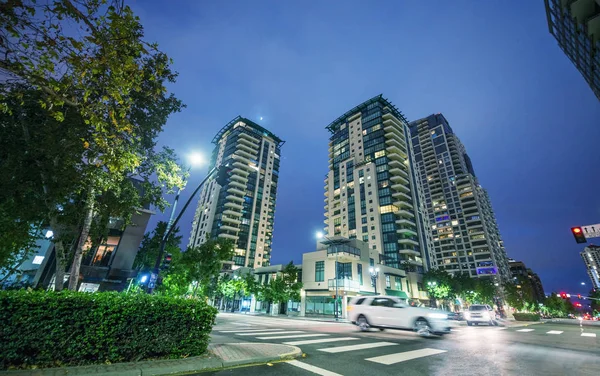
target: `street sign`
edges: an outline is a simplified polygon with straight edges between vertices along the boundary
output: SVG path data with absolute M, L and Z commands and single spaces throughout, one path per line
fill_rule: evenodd
M 600 237 L 600 224 L 597 224 L 593 225 L 581 226 L 583 233 L 586 238 L 586 239 Z

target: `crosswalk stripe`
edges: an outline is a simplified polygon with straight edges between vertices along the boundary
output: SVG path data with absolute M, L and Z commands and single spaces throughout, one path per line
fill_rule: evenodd
M 322 376 L 341 376 L 343 375 L 337 373 L 326 370 L 322 368 L 318 367 L 308 364 L 295 360 L 291 360 L 286 363 L 294 366 Z
M 596 337 L 596 333 L 581 333 L 581 336 L 588 337 Z
M 329 348 L 317 349 L 320 351 L 331 353 L 337 353 L 358 350 L 375 348 L 387 346 L 397 345 L 396 343 L 388 342 L 376 342 L 374 343 L 360 344 L 356 345 L 342 346 Z
M 261 331 L 259 332 L 255 332 L 249 333 L 249 332 L 237 334 L 237 335 L 242 336 L 248 336 L 267 335 L 272 335 L 289 334 L 293 334 L 306 333 L 303 331 L 283 331 L 273 332 L 265 331 Z
M 281 336 L 261 337 L 255 337 L 258 339 L 265 340 L 276 339 L 297 338 L 315 337 L 324 336 L 330 336 L 327 334 L 300 334 L 298 335 L 289 335 Z M 278 333 L 270 333 L 273 334 L 280 334 Z
M 561 334 L 564 332 L 562 331 L 558 331 L 552 330 L 550 331 L 549 331 L 545 334 Z
M 342 341 L 357 340 L 360 338 L 348 337 L 342 337 L 340 338 L 329 338 L 310 340 L 305 340 L 288 342 L 284 342 L 284 344 L 291 345 L 304 345 L 322 343 L 335 342 Z
M 397 363 L 423 357 L 428 356 L 439 354 L 447 352 L 448 351 L 429 348 L 425 348 L 423 349 L 417 350 L 398 353 L 365 359 L 365 360 L 386 365 L 396 364 Z
M 261 332 L 278 331 L 282 331 L 285 329 L 253 329 L 243 330 L 237 329 L 239 330 L 219 330 L 219 332 L 224 333 L 248 333 Z
M 508 328 L 506 327 L 501 327 L 497 328 L 497 330 L 505 330 Z
M 530 332 L 536 330 L 534 329 L 521 329 L 517 330 L 517 332 Z

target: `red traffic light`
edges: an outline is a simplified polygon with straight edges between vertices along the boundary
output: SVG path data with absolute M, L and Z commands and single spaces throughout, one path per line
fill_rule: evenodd
M 566 293 L 562 293 L 560 294 L 561 298 L 566 299 L 567 298 L 567 294 Z
M 586 243 L 587 241 L 581 227 L 573 227 L 572 226 L 571 231 L 576 241 L 576 243 Z
M 578 307 L 582 307 L 582 304 L 580 303 L 576 303 L 575 306 Z
M 581 299 L 582 298 L 581 294 L 578 294 L 578 298 Z

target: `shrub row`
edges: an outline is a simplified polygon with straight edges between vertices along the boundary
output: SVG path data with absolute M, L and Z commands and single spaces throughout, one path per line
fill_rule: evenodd
M 514 313 L 513 315 L 516 321 L 538 321 L 540 320 L 540 316 L 538 314 L 532 313 Z
M 123 362 L 160 358 L 174 358 L 201 355 L 207 350 L 210 333 L 215 322 L 216 310 L 201 301 L 149 295 L 128 295 L 111 292 L 103 293 L 53 292 L 20 290 L 16 291 L 0 291 L 0 369 L 60 366 Z

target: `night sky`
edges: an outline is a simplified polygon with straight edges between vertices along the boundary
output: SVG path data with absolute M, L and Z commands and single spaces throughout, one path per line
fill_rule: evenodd
M 579 253 L 583 247 L 576 244 L 569 230 L 570 226 L 600 223 L 600 180 L 599 176 L 600 102 L 548 31 L 543 0 L 483 1 L 323 1 L 199 1 L 129 0 L 145 27 L 147 40 L 156 42 L 174 61 L 174 67 L 180 74 L 178 82 L 170 88 L 189 107 L 170 119 L 158 143 L 172 147 L 183 157 L 196 150 L 210 158 L 212 137 L 237 114 L 256 121 L 286 141 L 283 150 L 276 210 L 272 264 L 301 261 L 302 253 L 315 250 L 315 232 L 323 228 L 324 180 L 327 169 L 328 132 L 324 128 L 345 111 L 381 92 L 411 120 L 442 112 L 469 152 L 481 184 L 489 191 L 508 256 L 522 261 L 540 275 L 546 291 L 585 292 L 580 283 L 591 285 Z M 196 199 L 179 224 L 187 245 Z M 207 166 L 193 170 L 185 200 L 207 172 Z M 165 220 L 169 215 L 158 213 L 147 229 L 152 229 L 157 220 Z

